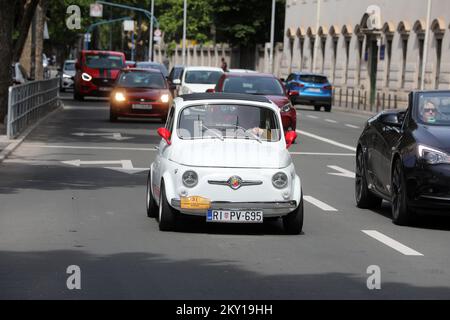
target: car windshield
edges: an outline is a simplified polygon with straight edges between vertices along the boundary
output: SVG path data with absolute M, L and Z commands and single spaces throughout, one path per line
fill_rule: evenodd
M 319 84 L 324 84 L 328 83 L 328 82 L 327 78 L 323 76 L 311 75 L 300 75 L 299 78 L 300 81 L 308 83 Z
M 229 77 L 224 80 L 222 92 L 235 93 L 255 94 L 262 95 L 274 95 L 281 96 L 285 95 L 283 88 L 279 81 L 275 78 L 271 77 Z
M 193 70 L 189 71 L 187 71 L 185 79 L 185 82 L 191 84 L 216 84 L 221 76 L 222 74 L 221 72 L 217 71 Z
M 415 112 L 418 122 L 424 124 L 434 126 L 450 126 L 450 92 L 436 92 L 434 93 L 424 93 L 419 95 L 418 102 Z
M 131 72 L 123 72 L 120 77 L 118 81 L 118 85 L 122 87 L 135 88 L 143 88 L 162 89 L 166 89 L 166 84 L 162 75 L 162 74 L 154 72 L 136 71 Z
M 213 105 L 200 105 L 188 107 L 182 110 L 180 115 L 177 129 L 178 135 L 181 139 L 187 140 L 217 138 L 222 139 L 249 139 L 261 141 L 280 141 L 281 133 L 276 113 L 269 108 L 245 105 L 231 104 L 215 104 Z
M 90 55 L 86 55 L 86 66 L 90 68 L 97 69 L 121 69 L 125 67 L 124 64 L 122 56 L 103 54 L 88 54 Z
M 145 62 L 138 62 L 137 64 L 137 68 L 149 69 L 153 69 L 160 70 L 165 77 L 169 76 L 168 75 L 168 71 L 164 65 L 160 64 Z
M 75 63 L 72 62 L 68 63 L 70 62 L 66 62 L 64 66 L 64 70 L 67 71 L 75 71 Z

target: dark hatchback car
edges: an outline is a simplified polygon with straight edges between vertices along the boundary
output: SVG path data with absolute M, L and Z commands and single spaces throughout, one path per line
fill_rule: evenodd
M 318 74 L 304 73 L 292 73 L 286 80 L 286 87 L 288 91 L 298 93 L 298 94 L 293 94 L 291 100 L 293 104 L 310 105 L 314 106 L 315 110 L 319 112 L 322 106 L 325 110 L 325 111 L 330 112 L 332 107 L 332 92 L 333 88 L 326 76 Z
M 157 118 L 164 122 L 166 121 L 168 111 L 172 101 L 172 98 L 167 81 L 159 70 L 149 69 L 123 69 L 119 75 L 114 89 L 110 98 L 110 120 L 113 122 L 118 120 L 118 117 L 134 117 Z
M 401 225 L 408 224 L 416 213 L 421 214 L 441 213 L 450 215 L 450 91 L 418 91 L 410 94 L 409 99 L 409 106 L 407 110 L 384 111 L 369 119 L 358 142 L 356 162 L 356 179 L 355 190 L 357 206 L 361 208 L 372 208 L 380 205 L 383 198 L 392 203 L 392 214 L 394 223 Z
M 290 98 L 284 86 L 280 80 L 273 75 L 260 73 L 225 73 L 220 78 L 213 92 L 237 93 L 259 95 L 265 96 L 280 108 L 283 126 L 284 131 L 296 131 L 296 111 L 290 101 Z

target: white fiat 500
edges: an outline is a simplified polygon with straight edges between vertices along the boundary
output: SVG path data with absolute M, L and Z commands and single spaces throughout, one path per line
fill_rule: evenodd
M 294 131 L 284 133 L 279 108 L 265 97 L 239 94 L 209 93 L 203 93 L 183 96 L 175 99 L 164 128 L 158 129 L 158 134 L 162 137 L 156 159 L 151 165 L 147 186 L 147 216 L 159 218 L 159 228 L 163 231 L 173 230 L 180 214 L 203 216 L 208 223 L 261 223 L 267 219 L 275 219 L 282 217 L 285 231 L 290 234 L 300 234 L 303 224 L 303 196 L 300 178 L 296 174 L 288 149 L 297 136 Z

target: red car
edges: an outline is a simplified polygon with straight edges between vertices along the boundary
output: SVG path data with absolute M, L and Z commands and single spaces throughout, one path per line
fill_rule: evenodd
M 173 99 L 169 89 L 169 85 L 166 79 L 159 70 L 151 69 L 123 69 L 120 73 L 117 80 L 116 85 L 111 94 L 110 99 L 110 122 L 118 121 L 118 117 L 144 117 L 157 118 L 164 122 L 166 121 L 168 111 Z
M 213 92 L 241 93 L 267 96 L 266 97 L 280 107 L 284 131 L 296 131 L 296 111 L 290 101 L 290 98 L 282 82 L 273 75 L 260 73 L 225 73 L 219 80 Z M 209 90 L 211 93 L 213 90 Z
M 74 89 L 74 99 L 79 101 L 84 99 L 85 96 L 104 97 L 108 97 L 111 93 L 112 89 L 121 69 L 126 68 L 126 61 L 125 56 L 122 52 L 104 51 L 81 51 L 76 62 L 76 71 Z

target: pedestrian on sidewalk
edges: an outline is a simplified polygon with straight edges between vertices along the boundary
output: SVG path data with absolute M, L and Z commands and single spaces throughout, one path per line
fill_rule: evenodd
M 228 67 L 227 62 L 226 62 L 224 57 L 222 57 L 221 60 L 222 61 L 221 68 L 222 68 L 224 72 L 228 72 Z

